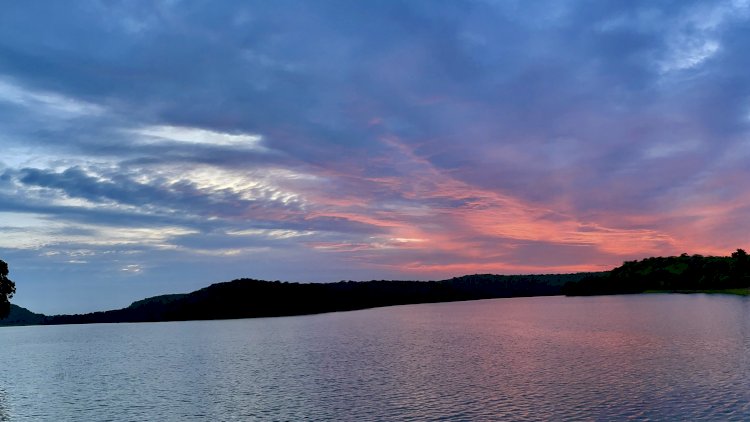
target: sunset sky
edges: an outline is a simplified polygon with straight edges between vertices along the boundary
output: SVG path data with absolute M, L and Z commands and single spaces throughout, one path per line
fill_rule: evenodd
M 19 292 L 13 302 L 43 313 L 80 312 L 117 308 L 149 295 L 187 291 L 239 277 L 301 281 L 446 278 L 469 273 L 550 273 L 609 269 L 629 259 L 685 253 L 726 254 L 750 243 L 750 2 L 746 1 L 354 1 L 145 1 L 8 2 L 0 9 L 0 258 L 8 262 Z

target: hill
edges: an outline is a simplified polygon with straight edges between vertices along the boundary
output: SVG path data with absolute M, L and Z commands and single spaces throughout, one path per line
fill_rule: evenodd
M 32 312 L 25 308 L 10 303 L 10 312 L 8 316 L 0 321 L 0 326 L 10 326 L 33 325 L 38 325 L 43 323 L 46 317 L 42 314 L 39 314 Z
M 740 249 L 728 257 L 719 257 L 683 254 L 677 257 L 657 257 L 636 261 L 628 261 L 611 271 L 594 273 L 531 275 L 511 275 L 475 274 L 439 281 L 410 281 L 376 280 L 363 282 L 345 281 L 334 283 L 302 283 L 241 279 L 215 284 L 190 293 L 155 296 L 137 301 L 122 309 L 83 314 L 46 316 L 12 305 L 9 317 L 0 321 L 0 325 L 70 324 L 199 320 L 286 316 L 362 309 L 383 306 L 525 296 L 626 294 L 654 291 L 677 292 L 722 291 L 750 294 L 750 257 Z
M 626 262 L 621 266 L 605 273 L 593 274 L 578 281 L 567 284 L 563 289 L 563 293 L 570 296 L 640 293 L 652 291 L 677 292 L 713 292 L 719 290 L 732 290 L 746 293 L 750 283 L 750 258 L 744 250 L 739 249 L 728 257 L 723 257 L 682 254 L 676 257 L 656 257 Z
M 298 315 L 351 310 L 393 305 L 455 301 L 507 297 L 560 295 L 564 285 L 594 275 L 593 273 L 555 275 L 526 275 L 506 276 L 486 274 L 470 275 L 439 281 L 400 281 L 378 280 L 364 282 L 344 281 L 333 283 L 298 283 L 244 279 L 215 284 L 187 294 L 162 295 L 137 301 L 122 309 L 84 314 L 47 316 L 31 313 L 24 318 L 21 314 L 9 324 L 12 319 L 0 320 L 0 325 L 66 324 L 224 319 Z

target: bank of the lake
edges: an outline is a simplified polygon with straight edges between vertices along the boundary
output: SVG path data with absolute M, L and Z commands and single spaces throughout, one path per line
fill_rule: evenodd
M 738 288 L 734 289 L 715 289 L 693 290 L 646 290 L 642 293 L 659 293 L 694 294 L 698 293 L 709 294 L 721 294 L 743 296 L 750 296 L 750 289 L 746 288 Z
M 345 281 L 333 283 L 301 283 L 244 279 L 214 284 L 190 293 L 162 295 L 139 300 L 122 309 L 84 314 L 45 316 L 13 305 L 9 317 L 0 321 L 0 325 L 45 325 L 132 322 L 149 322 L 249 318 L 314 314 L 408 304 L 447 302 L 509 297 L 548 296 L 561 294 L 564 285 L 581 280 L 597 273 L 578 273 L 572 274 L 514 275 L 475 274 L 438 281 L 375 280 L 363 282 Z
M 139 300 L 122 309 L 84 314 L 44 316 L 12 305 L 9 317 L 0 321 L 0 325 L 47 325 L 125 322 L 149 322 L 249 318 L 314 314 L 407 304 L 447 302 L 497 298 L 564 295 L 573 296 L 608 295 L 654 292 L 692 293 L 697 292 L 747 295 L 750 287 L 750 258 L 744 250 L 739 249 L 729 256 L 723 257 L 682 254 L 676 257 L 654 257 L 636 261 L 628 261 L 610 271 L 592 273 L 519 275 L 474 274 L 437 281 L 376 280 L 363 282 L 345 281 L 334 283 L 297 283 L 244 279 L 215 284 L 187 294 L 169 294 Z

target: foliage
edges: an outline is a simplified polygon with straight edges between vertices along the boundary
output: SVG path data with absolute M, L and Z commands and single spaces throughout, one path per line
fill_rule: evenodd
M 0 318 L 5 318 L 10 312 L 10 301 L 16 290 L 15 283 L 8 278 L 9 271 L 8 264 L 4 261 L 0 259 Z
M 739 249 L 729 257 L 719 257 L 684 254 L 678 257 L 658 257 L 628 262 L 608 272 L 592 273 L 505 276 L 488 274 L 475 274 L 439 281 L 412 281 L 376 280 L 364 282 L 342 281 L 335 283 L 296 283 L 243 279 L 217 284 L 186 294 L 156 296 L 138 301 L 123 309 L 79 315 L 48 316 L 33 314 L 31 319 L 25 320 L 19 310 L 17 324 L 61 324 L 162 321 L 263 317 L 310 314 L 361 309 L 383 306 L 523 296 L 620 294 L 650 291 L 708 291 L 734 289 L 747 289 L 750 285 L 750 258 L 744 250 Z M 4 297 L 11 298 L 16 286 L 7 278 L 7 264 L 0 261 Z
M 297 315 L 361 309 L 383 306 L 522 296 L 559 295 L 565 283 L 577 281 L 591 273 L 580 274 L 503 276 L 487 274 L 469 275 L 441 281 L 410 281 L 378 280 L 362 282 L 344 281 L 333 283 L 296 283 L 243 279 L 217 284 L 186 294 L 157 296 L 138 301 L 123 309 L 79 315 L 46 316 L 42 324 L 67 324 L 113 322 L 136 322 L 241 318 Z
M 744 250 L 739 249 L 728 257 L 721 257 L 683 254 L 677 257 L 657 257 L 636 261 L 626 261 L 620 266 L 606 273 L 586 278 L 578 282 L 567 284 L 562 291 L 568 295 L 594 295 L 605 294 L 638 293 L 651 290 L 666 291 L 681 291 L 735 289 L 750 287 L 750 259 Z

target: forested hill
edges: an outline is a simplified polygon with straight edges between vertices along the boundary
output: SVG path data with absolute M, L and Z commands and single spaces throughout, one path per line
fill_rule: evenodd
M 8 315 L 5 319 L 0 319 L 0 326 L 29 325 L 36 325 L 43 324 L 46 318 L 45 315 L 34 313 L 25 308 L 10 303 L 10 310 Z
M 621 266 L 605 273 L 593 274 L 579 281 L 567 284 L 562 290 L 567 295 L 593 295 L 635 293 L 654 291 L 671 291 L 676 292 L 709 291 L 733 289 L 747 289 L 750 285 L 750 259 L 744 250 L 739 249 L 728 257 L 721 257 L 683 254 L 677 257 L 658 257 L 626 262 Z
M 334 283 L 297 283 L 243 279 L 213 285 L 190 293 L 158 296 L 138 301 L 123 309 L 79 315 L 66 315 L 46 316 L 35 314 L 26 322 L 19 318 L 0 320 L 0 325 L 69 324 L 115 322 L 134 322 L 219 319 L 282 316 L 362 309 L 382 306 L 508 297 L 560 295 L 564 284 L 581 280 L 596 273 L 578 273 L 580 274 L 503 276 L 499 275 L 469 275 L 441 281 L 388 281 L 384 280 L 363 282 L 345 281 Z
M 741 248 L 729 257 L 711 257 L 684 254 L 677 257 L 660 257 L 628 262 L 608 272 L 547 275 L 523 275 L 507 276 L 486 274 L 465 276 L 439 281 L 392 281 L 382 280 L 361 282 L 345 281 L 334 283 L 299 283 L 242 279 L 212 285 L 190 293 L 157 296 L 137 301 L 123 309 L 76 315 L 44 316 L 11 304 L 10 316 L 0 321 L 0 325 L 77 324 L 86 323 L 197 320 L 284 316 L 363 309 L 382 306 L 524 296 L 621 294 L 654 291 L 708 291 L 735 289 L 747 292 L 750 287 L 750 258 Z

